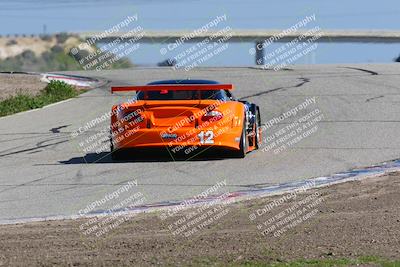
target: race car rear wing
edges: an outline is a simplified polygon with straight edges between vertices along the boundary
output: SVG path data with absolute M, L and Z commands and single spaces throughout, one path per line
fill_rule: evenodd
M 159 84 L 155 85 L 133 86 L 115 86 L 111 87 L 111 93 L 117 92 L 140 91 L 151 91 L 170 90 L 172 91 L 181 90 L 233 90 L 234 86 L 231 84 L 181 84 L 174 85 Z

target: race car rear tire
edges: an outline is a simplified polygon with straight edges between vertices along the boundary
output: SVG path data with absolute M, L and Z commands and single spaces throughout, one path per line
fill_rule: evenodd
M 111 156 L 112 160 L 117 161 L 117 160 L 121 160 L 122 159 L 122 155 L 121 151 L 117 150 L 114 150 L 114 147 L 112 142 L 110 139 L 110 146 Z
M 112 160 L 116 161 L 121 160 L 122 160 L 122 157 L 120 152 L 118 151 L 113 151 L 112 150 L 111 155 Z
M 242 130 L 242 134 L 240 140 L 239 151 L 235 151 L 237 152 L 233 155 L 237 158 L 243 158 L 245 157 L 248 150 L 248 141 L 246 127 L 246 120 L 244 119 L 243 127 Z M 246 118 L 245 116 L 244 118 Z
M 254 125 L 255 131 L 255 148 L 259 150 L 261 137 L 260 131 L 261 123 L 261 119 L 259 109 L 257 106 L 255 113 L 255 127 Z

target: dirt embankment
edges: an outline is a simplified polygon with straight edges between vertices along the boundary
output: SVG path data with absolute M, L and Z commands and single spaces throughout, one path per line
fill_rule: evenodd
M 13 96 L 19 93 L 31 95 L 37 94 L 41 90 L 48 84 L 40 81 L 40 75 L 11 74 L 0 74 L 0 101 L 8 97 Z
M 141 214 L 121 224 L 111 231 L 99 237 L 84 234 L 79 228 L 87 220 L 69 221 L 60 221 L 0 226 L 0 262 L 6 265 L 50 265 L 54 264 L 69 265 L 170 265 L 229 264 L 285 262 L 301 259 L 355 259 L 361 256 L 376 256 L 391 260 L 400 259 L 400 174 L 391 174 L 386 176 L 336 185 L 330 187 L 310 190 L 296 195 L 276 196 L 228 205 L 222 208 L 228 212 L 218 217 L 214 215 L 214 221 L 208 225 L 192 224 L 193 228 L 197 228 L 196 232 L 186 237 L 176 231 L 177 222 L 183 215 L 187 218 L 191 211 L 186 211 L 182 214 L 161 220 L 159 214 Z

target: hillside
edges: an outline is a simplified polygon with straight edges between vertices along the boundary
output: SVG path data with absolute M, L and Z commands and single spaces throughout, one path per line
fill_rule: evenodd
M 10 71 L 14 72 L 19 71 L 38 72 L 55 71 L 80 70 L 84 68 L 79 62 L 80 59 L 96 51 L 99 48 L 95 46 L 87 46 L 84 50 L 80 50 L 72 56 L 71 49 L 77 47 L 85 41 L 74 36 L 63 33 L 51 36 L 44 36 L 0 37 L 0 71 Z M 132 62 L 128 59 L 124 57 L 104 68 L 106 69 L 128 68 L 133 66 Z M 102 56 L 98 54 L 96 57 Z M 91 67 L 95 68 L 96 66 Z

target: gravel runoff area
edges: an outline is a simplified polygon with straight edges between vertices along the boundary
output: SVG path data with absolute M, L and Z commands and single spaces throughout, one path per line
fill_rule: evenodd
M 227 205 L 215 205 L 208 210 L 197 208 L 179 212 L 139 214 L 120 224 L 108 232 L 97 237 L 95 233 L 83 232 L 90 223 L 87 219 L 40 222 L 0 226 L 0 265 L 14 266 L 37 265 L 43 266 L 58 265 L 105 265 L 109 266 L 122 265 L 144 266 L 149 265 L 239 265 L 247 263 L 282 263 L 303 260 L 334 261 L 340 259 L 358 259 L 362 257 L 376 258 L 392 262 L 400 259 L 400 173 L 392 173 L 384 176 L 349 182 L 316 189 L 246 201 Z M 202 213 L 211 214 L 214 220 L 208 223 L 195 221 Z M 183 231 L 178 229 L 185 224 L 191 225 Z M 362 266 L 376 266 L 375 263 Z
M 0 73 L 0 100 L 13 96 L 19 93 L 33 95 L 37 94 L 41 90 L 48 84 L 40 81 L 41 75 L 13 74 L 4 74 Z

